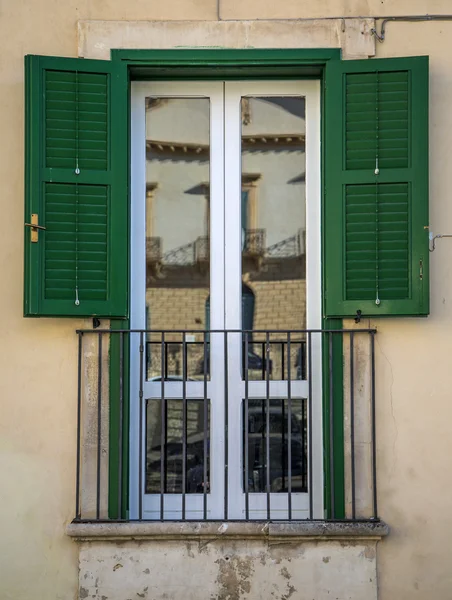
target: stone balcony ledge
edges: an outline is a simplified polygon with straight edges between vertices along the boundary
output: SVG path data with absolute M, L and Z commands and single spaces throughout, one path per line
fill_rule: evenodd
M 381 521 L 357 521 L 353 522 L 337 521 L 251 522 L 134 522 L 130 521 L 118 522 L 71 522 L 67 527 L 66 534 L 77 541 L 124 540 L 189 540 L 230 538 L 241 539 L 262 539 L 269 538 L 273 540 L 290 538 L 291 541 L 326 540 L 378 540 L 389 534 L 389 526 Z

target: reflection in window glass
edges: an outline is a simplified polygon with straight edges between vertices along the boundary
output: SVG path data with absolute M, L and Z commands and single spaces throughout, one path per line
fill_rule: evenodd
M 291 399 L 291 405 L 290 424 L 291 430 L 290 451 L 291 455 L 291 473 L 288 468 L 289 438 L 289 408 L 287 399 L 270 399 L 269 436 L 268 440 L 270 459 L 270 493 L 288 492 L 290 479 L 292 492 L 307 492 L 307 403 L 305 399 Z M 248 422 L 248 473 L 245 472 L 245 458 L 243 459 L 244 475 L 248 481 L 248 492 L 253 493 L 262 493 L 267 491 L 267 460 L 266 399 L 248 399 L 248 418 L 244 417 L 244 423 Z M 246 439 L 244 433 L 244 447 L 246 450 Z M 245 480 L 243 484 L 245 490 Z
M 306 234 L 305 195 L 305 98 L 288 96 L 242 98 L 242 189 L 241 204 L 242 250 L 242 328 L 248 330 L 261 329 L 301 330 L 306 328 L 306 262 L 305 239 Z M 304 335 L 292 335 L 291 357 L 287 357 L 287 345 L 285 336 L 271 335 L 271 379 L 287 379 L 289 361 L 292 379 L 301 378 L 302 372 Z M 248 373 L 249 379 L 265 379 L 265 360 L 262 351 L 262 341 L 255 336 L 250 340 Z
M 161 428 L 162 418 L 162 401 L 157 399 L 147 401 L 146 422 L 146 493 L 182 493 L 184 460 L 183 451 L 182 413 L 183 405 L 182 400 L 166 400 L 165 405 L 165 429 L 162 436 Z M 186 433 L 187 447 L 185 460 L 186 476 L 186 493 L 203 493 L 206 485 L 209 492 L 210 414 L 210 409 L 208 405 L 207 428 L 204 427 L 204 401 L 189 399 L 187 403 L 187 429 Z M 207 481 L 204 480 L 204 438 L 205 434 L 207 450 Z M 161 452 L 164 452 L 164 478 L 163 489 L 161 489 Z
M 210 190 L 209 175 L 210 149 L 209 100 L 205 98 L 168 98 L 148 97 L 146 102 L 146 283 L 147 329 L 162 330 L 202 330 L 208 327 L 209 313 L 209 212 Z M 182 378 L 185 363 L 187 377 L 198 379 L 203 377 L 203 335 L 193 331 L 186 336 L 186 355 L 184 355 L 181 335 L 167 335 L 164 362 L 165 377 Z M 162 368 L 161 337 L 157 334 L 147 334 L 147 378 L 151 380 L 160 376 Z

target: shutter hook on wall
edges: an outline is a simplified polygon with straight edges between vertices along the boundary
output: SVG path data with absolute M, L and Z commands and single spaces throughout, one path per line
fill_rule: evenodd
M 429 234 L 429 239 L 430 243 L 429 247 L 429 251 L 432 252 L 436 249 L 436 245 L 435 241 L 438 239 L 443 238 L 452 238 L 452 234 L 440 234 L 434 235 L 432 231 Z M 425 227 L 426 229 L 429 227 Z

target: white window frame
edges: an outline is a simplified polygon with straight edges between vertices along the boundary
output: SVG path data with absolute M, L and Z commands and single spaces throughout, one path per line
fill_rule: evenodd
M 241 239 L 240 216 L 241 186 L 241 121 L 240 98 L 248 96 L 304 96 L 306 104 L 306 165 L 307 329 L 321 329 L 321 230 L 320 165 L 320 82 L 316 80 L 292 81 L 244 81 L 183 82 L 131 82 L 131 252 L 131 329 L 145 329 L 145 257 L 146 219 L 145 98 L 154 95 L 160 97 L 210 97 L 210 222 L 211 230 L 210 241 L 211 329 L 241 329 Z M 222 519 L 224 514 L 224 466 L 225 461 L 224 408 L 215 398 L 220 398 L 224 392 L 223 339 L 211 334 L 211 378 L 208 384 L 208 396 L 211 400 L 210 415 L 210 481 L 211 491 L 208 495 L 208 519 Z M 145 445 L 145 419 L 143 414 L 146 397 L 160 398 L 161 383 L 142 381 L 144 400 L 139 404 L 140 365 L 137 352 L 130 356 L 130 518 L 160 519 L 160 496 L 138 493 L 140 437 Z M 243 519 L 245 503 L 242 487 L 242 413 L 240 405 L 244 394 L 244 383 L 240 375 L 241 352 L 241 335 L 236 335 L 236 342 L 229 342 L 228 358 L 229 422 L 228 457 L 229 468 L 228 487 L 228 519 Z M 320 335 L 312 335 L 312 363 L 319 366 L 313 370 L 312 393 L 312 482 L 313 518 L 323 519 L 322 387 Z M 292 519 L 309 518 L 309 495 L 305 493 L 292 493 Z M 287 519 L 287 494 L 271 493 L 271 519 Z M 266 494 L 252 493 L 250 497 L 250 519 L 266 519 Z M 202 519 L 202 494 L 186 494 L 186 519 Z M 181 519 L 181 495 L 168 493 L 165 497 L 165 519 Z M 203 382 L 186 382 L 186 398 L 203 398 Z M 287 382 L 270 381 L 270 397 L 287 397 Z M 182 382 L 165 382 L 165 397 L 182 398 Z M 265 398 L 265 382 L 249 382 L 249 398 Z M 308 385 L 306 381 L 292 381 L 292 397 L 307 397 Z M 145 480 L 145 452 L 142 446 L 142 487 Z M 130 348 L 139 348 L 137 338 Z

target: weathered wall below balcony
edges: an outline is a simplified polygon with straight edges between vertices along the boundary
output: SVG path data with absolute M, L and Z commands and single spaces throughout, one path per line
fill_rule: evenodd
M 78 586 L 77 548 L 63 532 L 74 513 L 76 341 L 73 330 L 82 325 L 79 321 L 58 319 L 25 320 L 22 316 L 24 103 L 23 57 L 26 53 L 77 56 L 77 21 L 81 19 L 132 20 L 209 20 L 212 24 L 218 17 L 218 0 L 148 2 L 144 0 L 3 0 L 0 6 L 0 186 L 0 269 L 3 281 L 0 308 L 3 319 L 0 349 L 1 457 L 2 484 L 0 494 L 2 540 L 1 597 L 7 600 L 57 599 L 75 600 Z M 450 539 L 452 532 L 450 501 L 452 494 L 450 437 L 452 373 L 450 358 L 452 307 L 451 240 L 441 240 L 432 256 L 432 310 L 429 319 L 391 319 L 373 322 L 377 327 L 378 456 L 381 516 L 391 524 L 392 535 L 379 546 L 379 582 L 380 600 L 449 600 L 452 587 L 450 563 Z M 377 46 L 377 56 L 431 55 L 430 157 L 431 161 L 431 227 L 435 233 L 452 233 L 452 204 L 450 200 L 450 148 L 452 141 L 452 73 L 449 60 L 452 52 L 452 23 L 446 23 L 388 24 L 386 43 Z M 452 12 L 450 0 L 281 0 L 220 0 L 221 18 L 252 19 L 420 14 Z M 286 44 L 277 23 L 263 23 L 261 46 Z M 339 41 L 336 23 L 316 29 L 316 45 L 326 47 Z M 183 26 L 176 45 L 186 44 Z M 300 36 L 293 45 L 304 46 L 306 39 Z M 234 45 L 244 45 L 244 39 L 237 35 Z M 205 39 L 199 35 L 196 42 L 203 46 Z M 237 23 L 230 23 L 231 36 Z
M 352 541 L 268 542 L 255 540 L 214 540 L 182 541 L 123 541 L 119 546 L 111 541 L 82 542 L 80 549 L 80 598 L 99 600 L 124 600 L 130 598 L 140 598 L 144 600 L 238 600 L 243 597 L 249 600 L 302 598 L 320 600 L 377 600 L 376 555 L 376 541 Z

